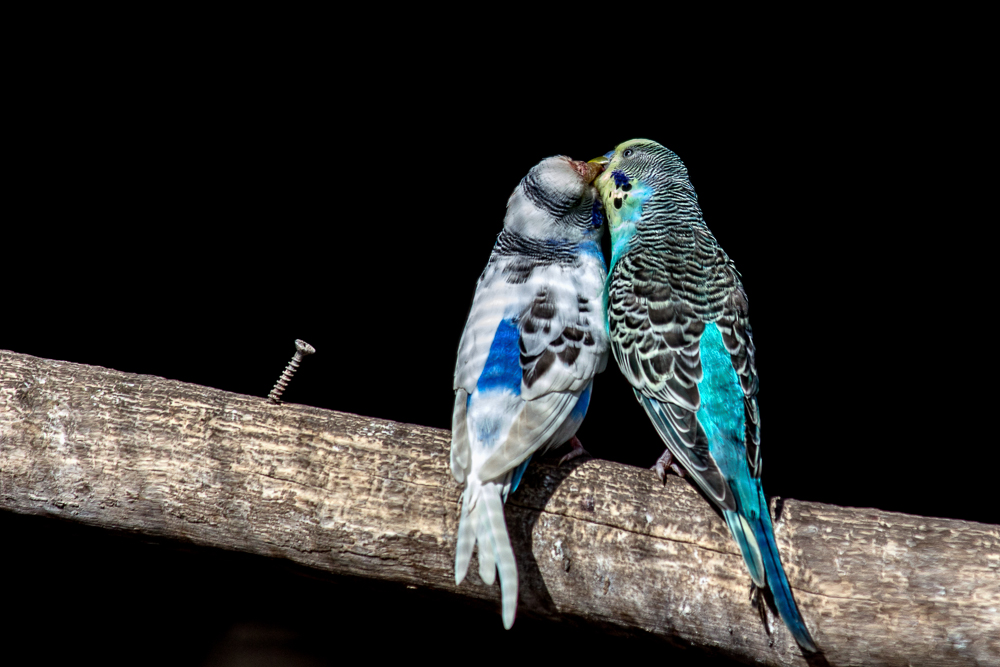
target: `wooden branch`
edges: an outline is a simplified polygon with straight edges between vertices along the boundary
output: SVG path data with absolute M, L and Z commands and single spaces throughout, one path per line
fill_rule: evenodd
M 474 564 L 463 586 L 454 585 L 453 562 L 460 487 L 449 474 L 447 431 L 265 400 L 180 382 L 0 351 L 0 508 L 21 513 L 55 515 L 89 524 L 287 559 L 319 570 L 442 589 L 459 595 L 498 601 L 498 588 L 481 584 Z M 686 481 L 669 476 L 664 487 L 650 471 L 596 459 L 559 468 L 545 460 L 532 464 L 519 491 L 507 503 L 507 517 L 521 576 L 520 612 L 555 618 L 571 615 L 628 631 L 648 631 L 672 641 L 770 665 L 803 665 L 807 662 L 778 618 L 770 618 L 771 636 L 748 597 L 751 581 L 724 523 Z M 787 500 L 778 504 L 777 540 L 798 604 L 827 662 L 833 665 L 997 665 L 1000 657 L 1000 526 Z

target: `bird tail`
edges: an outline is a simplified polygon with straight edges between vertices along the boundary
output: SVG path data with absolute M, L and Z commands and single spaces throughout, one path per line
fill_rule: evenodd
M 518 593 L 518 581 L 516 563 L 505 523 L 501 495 L 503 484 L 488 482 L 474 489 L 471 484 L 464 494 L 459 524 L 455 566 L 456 585 L 460 584 L 466 576 L 474 546 L 478 544 L 480 578 L 488 585 L 492 585 L 499 570 L 501 591 L 503 624 L 506 629 L 510 629 L 514 622 Z
M 761 510 L 756 517 L 746 518 L 733 511 L 725 511 L 724 515 L 731 532 L 739 545 L 748 569 L 755 584 L 761 588 L 766 587 L 770 589 L 779 614 L 782 620 L 800 646 L 807 651 L 814 652 L 818 650 L 795 603 L 787 578 L 780 560 L 768 507 L 762 491 L 758 488 L 758 506 Z

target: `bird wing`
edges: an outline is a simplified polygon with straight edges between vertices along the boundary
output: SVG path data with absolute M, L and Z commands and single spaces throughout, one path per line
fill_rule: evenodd
M 519 295 L 503 278 L 503 262 L 497 261 L 494 255 L 478 281 L 471 309 L 459 345 L 453 384 L 453 390 L 464 389 L 469 395 L 473 392 L 485 366 L 499 324 L 505 317 L 510 306 L 508 299 L 516 299 Z M 516 300 L 513 308 L 518 309 Z
M 707 494 L 725 509 L 735 509 L 733 494 L 718 463 L 710 453 L 707 434 L 696 417 L 701 401 L 698 385 L 703 376 L 700 353 L 700 339 L 706 324 L 696 313 L 692 305 L 677 292 L 665 278 L 666 269 L 652 262 L 641 253 L 629 252 L 615 265 L 608 293 L 608 313 L 612 350 L 621 370 L 632 385 L 639 400 L 665 444 Z
M 603 268 L 596 265 L 574 266 L 553 264 L 533 270 L 525 285 L 532 296 L 518 316 L 518 360 L 522 374 L 520 393 L 523 405 L 512 421 L 508 436 L 484 463 L 480 471 L 481 479 L 491 479 L 514 467 L 538 450 L 561 445 L 555 440 L 569 438 L 561 428 L 572 412 L 581 394 L 590 384 L 595 374 L 605 367 L 608 354 L 608 341 L 602 325 L 599 296 L 603 282 Z
M 736 286 L 725 303 L 722 316 L 715 322 L 722 336 L 723 343 L 729 353 L 744 396 L 744 441 L 747 462 L 752 477 L 759 479 L 761 475 L 760 422 L 757 398 L 758 380 L 752 331 L 748 317 L 748 303 L 746 294 L 735 268 L 730 265 L 728 269 L 732 272 Z
M 456 399 L 453 422 L 452 469 L 461 482 L 471 466 L 478 467 L 476 476 L 483 481 L 500 478 L 536 451 L 563 443 L 555 441 L 581 394 L 607 362 L 608 344 L 601 317 L 600 296 L 604 269 L 595 262 L 575 266 L 556 263 L 535 266 L 527 276 L 505 272 L 503 262 L 498 262 L 492 273 L 489 267 L 481 280 L 460 347 L 455 379 Z M 502 404 L 498 395 L 486 391 L 490 386 L 509 389 Z M 496 437 L 491 440 L 480 430 L 488 423 Z M 483 410 L 487 400 L 496 401 L 489 410 Z M 475 448 L 480 450 L 480 456 L 472 456 Z M 481 400 L 479 409 L 471 404 Z
M 591 262 L 579 268 L 555 264 L 539 270 L 528 281 L 533 297 L 520 316 L 520 361 L 524 372 L 522 395 L 527 401 L 552 392 L 579 392 L 607 365 L 608 343 L 603 326 L 600 299 L 604 281 L 604 267 Z

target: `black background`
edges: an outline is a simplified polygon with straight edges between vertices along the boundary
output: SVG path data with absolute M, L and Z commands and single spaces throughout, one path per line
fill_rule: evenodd
M 45 77 L 28 77 L 17 99 L 3 258 L 5 308 L 0 348 L 265 396 L 302 338 L 316 347 L 284 395 L 285 401 L 443 428 L 450 427 L 455 352 L 476 283 L 502 224 L 507 197 L 533 163 L 555 153 L 588 160 L 635 136 L 657 139 L 685 160 L 709 226 L 742 273 L 750 301 L 760 377 L 765 493 L 797 499 L 995 523 L 993 369 L 988 248 L 996 211 L 986 203 L 984 155 L 991 149 L 974 80 L 960 80 L 928 54 L 853 60 L 782 54 L 750 64 L 740 60 L 704 74 L 665 68 L 661 84 L 624 67 L 604 72 L 574 61 L 542 72 L 525 68 L 536 56 L 510 54 L 499 67 L 482 63 L 458 77 L 446 52 L 416 62 L 402 48 L 388 66 L 364 65 L 307 40 L 284 51 L 175 43 L 139 58 L 94 44 L 87 57 L 44 64 Z M 174 651 L 197 663 L 241 624 L 284 628 L 314 661 L 331 660 L 330 647 L 363 621 L 323 601 L 342 599 L 355 608 L 372 595 L 364 584 L 306 580 L 302 573 L 247 557 L 218 555 L 169 544 L 152 545 L 44 519 L 1 515 L 8 539 L 7 569 L 24 573 L 10 598 L 42 615 L 92 603 L 95 618 L 127 618 L 129 640 L 109 638 L 97 620 L 73 631 L 72 640 L 90 651 Z M 503 635 L 497 611 L 434 595 L 417 602 L 393 587 L 374 587 L 384 601 L 363 612 L 397 625 L 400 652 L 426 632 L 471 634 L 512 648 L 550 635 L 569 647 L 594 641 L 594 634 L 520 619 L 512 632 Z M 578 435 L 593 455 L 633 465 L 650 467 L 663 447 L 612 361 L 596 382 L 590 411 Z M 104 583 L 99 589 L 51 571 L 81 562 Z M 198 609 L 187 627 L 172 625 L 165 610 Z M 43 631 L 33 622 L 20 627 L 20 642 L 35 643 Z M 62 551 L 64 558 L 42 557 L 45 546 Z

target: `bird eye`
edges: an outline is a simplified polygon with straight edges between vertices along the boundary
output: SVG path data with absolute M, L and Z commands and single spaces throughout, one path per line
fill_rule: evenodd
M 634 151 L 630 148 L 631 149 L 626 149 L 622 154 L 624 158 L 628 158 L 632 156 Z

